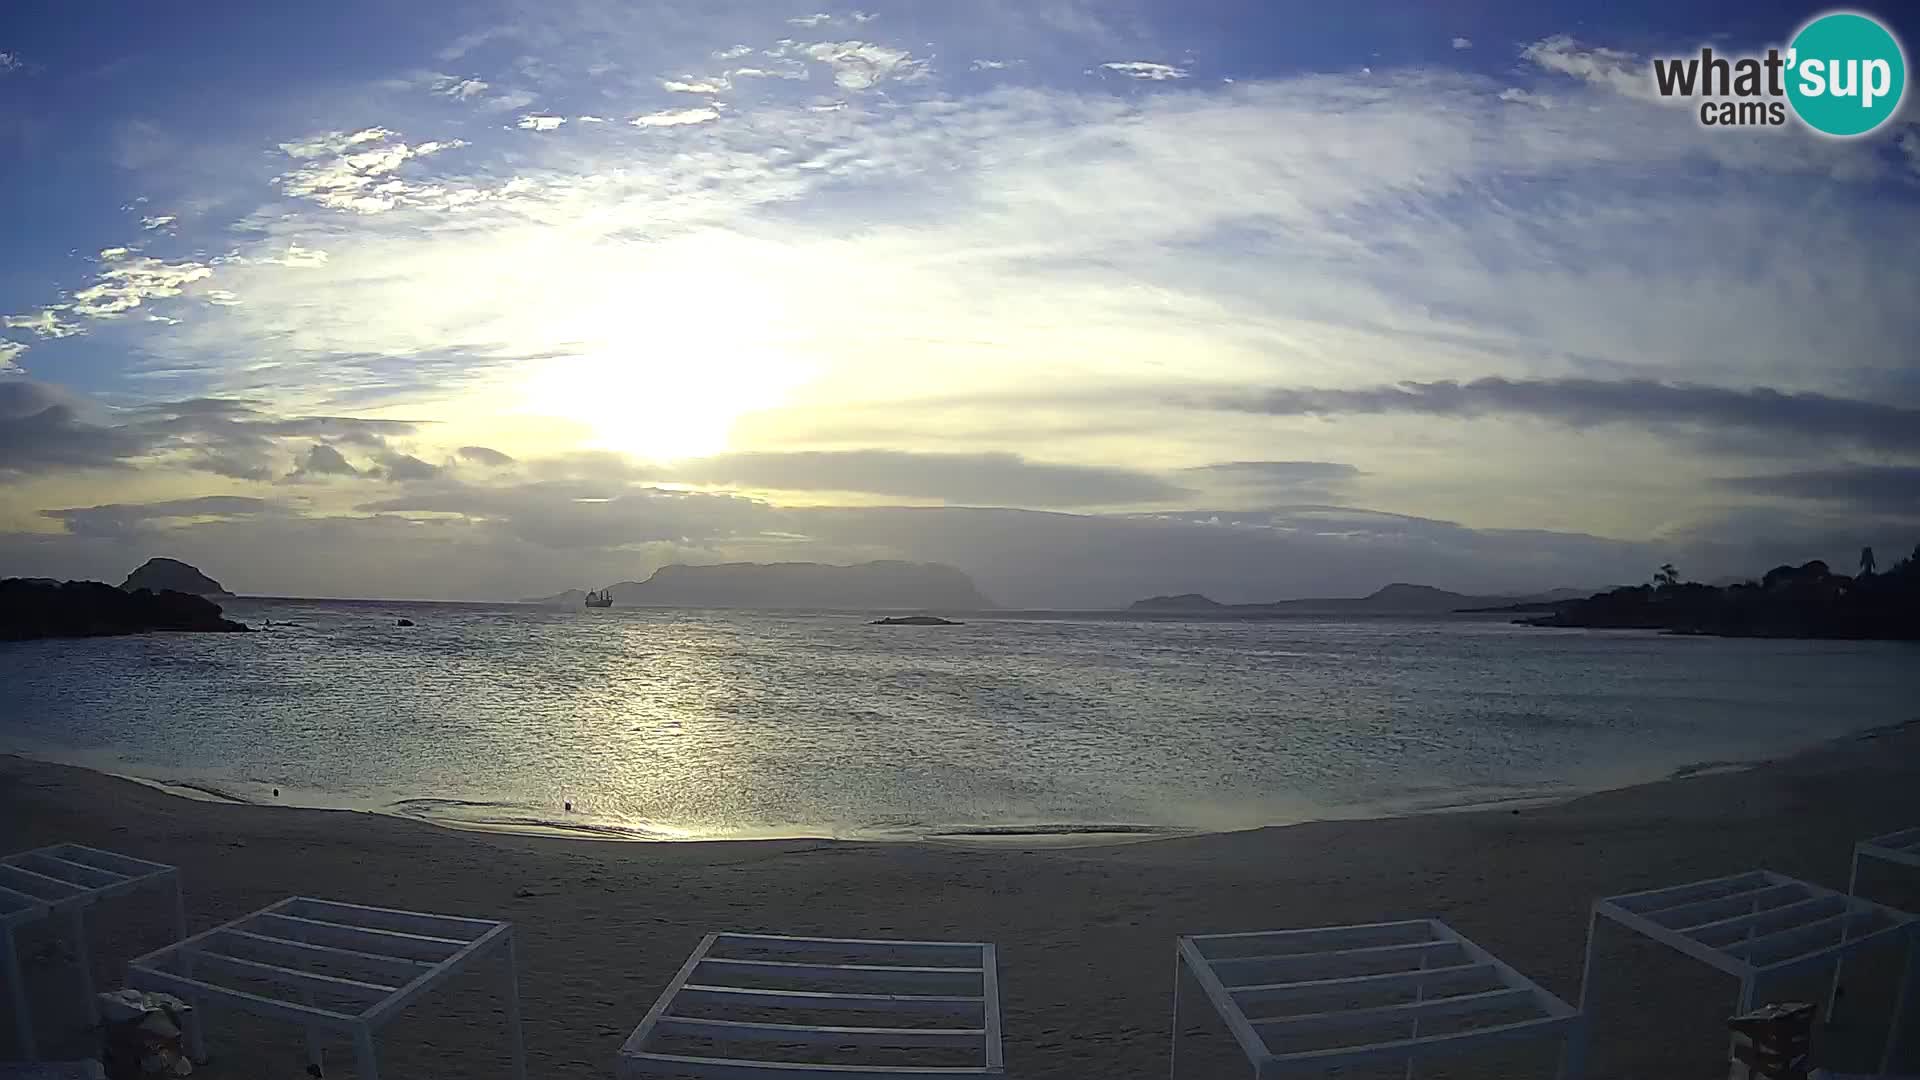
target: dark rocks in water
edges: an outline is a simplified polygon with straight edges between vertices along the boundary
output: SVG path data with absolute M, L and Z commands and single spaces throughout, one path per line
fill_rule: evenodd
M 54 584 L 14 578 L 0 581 L 0 640 L 16 641 L 42 638 L 107 636 L 155 631 L 217 632 L 247 631 L 245 624 L 222 618 L 220 606 L 202 596 L 175 591 L 123 590 L 98 582 L 69 582 Z
M 185 562 L 165 557 L 152 558 L 128 575 L 121 588 L 128 591 L 147 589 L 155 592 L 170 591 L 203 596 L 231 596 L 220 583 Z
M 962 623 L 934 616 L 920 615 L 913 616 L 887 617 L 872 621 L 871 625 L 921 625 L 925 626 L 936 625 L 944 626 L 963 625 Z
M 397 620 L 396 625 L 402 627 L 413 627 L 415 624 L 411 619 L 401 618 Z

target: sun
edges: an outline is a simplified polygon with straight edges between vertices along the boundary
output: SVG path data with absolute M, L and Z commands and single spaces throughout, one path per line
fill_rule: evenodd
M 796 284 L 773 277 L 768 258 L 755 259 L 726 241 L 676 244 L 670 269 L 608 271 L 603 288 L 551 314 L 551 332 L 559 341 L 552 354 L 523 369 L 522 410 L 586 427 L 593 448 L 621 452 L 653 463 L 710 455 L 725 450 L 735 424 L 748 413 L 778 406 L 814 375 L 816 366 L 805 343 L 818 337 L 795 298 Z
M 743 415 L 778 405 L 801 376 L 775 358 L 744 354 L 662 356 L 653 360 L 620 350 L 544 360 L 526 382 L 525 410 L 574 422 L 589 429 L 591 448 L 615 451 L 649 462 L 661 463 L 712 455 L 727 449 L 734 425 Z

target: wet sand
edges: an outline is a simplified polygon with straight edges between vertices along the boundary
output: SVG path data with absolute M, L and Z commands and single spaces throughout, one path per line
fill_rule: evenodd
M 1008 1075 L 1022 1078 L 1166 1077 L 1175 935 L 1439 916 L 1563 998 L 1576 998 L 1591 898 L 1764 867 L 1844 889 L 1853 841 L 1920 823 L 1920 725 L 1845 740 L 1749 770 L 1699 774 L 1550 805 L 1299 826 L 1098 846 L 906 844 L 803 840 L 644 844 L 462 832 L 380 815 L 196 801 L 86 770 L 0 756 L 0 852 L 71 840 L 182 866 L 192 930 L 206 929 L 293 894 L 515 922 L 530 1077 L 610 1077 L 616 1050 L 705 932 L 724 929 L 823 935 L 990 940 L 999 946 Z M 1590 1076 L 1666 1078 L 1725 1075 L 1723 1022 L 1736 992 L 1731 980 L 1614 929 L 1601 938 Z M 501 992 L 490 968 L 429 995 L 381 1033 L 386 1077 L 506 1076 Z M 301 1035 L 282 1024 L 214 1013 L 208 1078 L 302 1077 Z M 1898 954 L 1859 966 L 1825 1049 L 1856 1066 L 1884 1034 Z M 165 942 L 168 904 L 125 900 L 103 906 L 95 920 L 95 978 L 109 988 L 130 956 Z M 81 1046 L 57 944 L 42 930 L 22 935 L 43 1043 Z M 1466 1059 L 1420 1076 L 1551 1076 L 1552 1052 L 1543 1048 Z M 1920 875 L 1882 868 L 1864 878 L 1862 893 L 1891 904 L 1920 905 Z M 1184 1080 L 1225 1043 L 1197 1011 L 1200 1049 L 1181 1063 Z M 351 1055 L 331 1046 L 328 1076 L 351 1075 Z

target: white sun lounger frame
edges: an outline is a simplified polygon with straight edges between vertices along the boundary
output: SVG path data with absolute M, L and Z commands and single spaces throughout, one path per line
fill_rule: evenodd
M 97 902 L 149 887 L 170 886 L 173 894 L 175 940 L 186 936 L 184 901 L 177 867 L 73 843 L 61 843 L 0 857 L 0 971 L 9 985 L 17 1041 L 24 1058 L 32 1061 L 36 1055 L 30 1011 L 19 966 L 15 929 L 27 923 L 57 916 L 64 918 L 79 977 L 88 1023 L 98 1024 L 85 912 Z
M 191 1003 L 196 1011 L 187 1028 L 190 1057 L 204 1062 L 205 1010 L 214 1005 L 297 1023 L 305 1029 L 310 1064 L 322 1066 L 322 1034 L 344 1035 L 354 1043 L 358 1080 L 379 1080 L 374 1034 L 414 1000 L 488 953 L 502 953 L 506 962 L 506 1004 L 514 1080 L 525 1080 L 525 1055 L 518 996 L 517 961 L 511 922 L 390 909 L 303 897 L 292 897 L 134 960 L 129 964 L 128 983 L 134 988 L 170 993 Z M 223 971 L 270 982 L 299 1000 L 268 996 L 208 981 Z M 363 1006 L 355 1013 L 313 1005 L 316 989 L 353 998 Z M 312 964 L 322 961 L 368 973 L 356 979 L 311 971 Z
M 1907 964 L 1884 1051 L 1883 1070 L 1899 1050 L 1899 1020 L 1920 972 L 1920 922 L 1914 915 L 1770 871 L 1756 871 L 1600 899 L 1593 902 L 1582 978 L 1581 1007 L 1588 1013 L 1597 931 L 1603 917 L 1740 980 L 1737 1014 L 1753 1010 L 1759 988 L 1766 981 L 1838 963 L 1850 952 L 1877 944 L 1908 943 Z M 1852 937 L 1856 924 L 1870 924 L 1878 917 L 1889 924 Z M 1838 931 L 1839 941 L 1824 941 Z
M 1452 1056 L 1490 1042 L 1528 1038 L 1558 1038 L 1562 1042 L 1560 1076 L 1565 1080 L 1579 1080 L 1584 1031 L 1577 1011 L 1440 920 L 1420 919 L 1383 923 L 1244 933 L 1182 936 L 1176 942 L 1173 1037 L 1169 1074 L 1177 1077 L 1182 973 L 1191 973 L 1247 1058 L 1254 1080 L 1350 1065 L 1405 1062 L 1410 1077 L 1419 1059 Z M 1413 990 L 1424 999 L 1401 1005 L 1340 1008 L 1322 1012 L 1255 1019 L 1246 1010 L 1264 1001 L 1296 1000 L 1371 990 Z M 1315 1034 L 1405 1022 L 1410 1036 L 1387 1041 L 1278 1054 L 1267 1046 L 1263 1031 Z M 1420 1019 L 1457 1016 L 1495 1005 L 1529 1007 L 1539 1015 L 1529 1019 L 1426 1036 L 1418 1035 Z M 1498 980 L 1501 989 L 1424 1000 L 1426 989 L 1468 978 Z M 1354 974 L 1355 963 L 1381 960 L 1405 964 L 1399 970 Z M 1449 962 L 1433 964 L 1434 954 L 1452 954 Z
M 688 1075 L 727 1080 L 953 1080 L 1004 1075 L 995 946 L 987 943 L 828 938 L 738 933 L 712 933 L 705 936 L 619 1051 L 616 1073 L 622 1080 L 658 1074 Z M 656 1035 L 697 1035 L 724 1042 L 767 1042 L 898 1047 L 979 1047 L 979 1065 L 940 1066 L 829 1064 L 659 1053 L 655 1048 Z M 683 1001 L 763 1008 L 794 1007 L 973 1019 L 978 1027 L 852 1027 L 715 1020 L 679 1015 L 674 1008 Z M 717 946 L 757 946 L 786 954 L 823 954 L 860 959 L 862 963 L 812 963 L 733 959 L 711 955 Z M 725 983 L 728 971 L 752 973 L 771 982 L 804 983 L 824 977 L 858 981 L 861 993 L 828 992 L 803 988 L 737 987 Z M 936 966 L 908 966 L 876 962 L 906 957 L 940 961 Z
M 1920 868 L 1920 826 L 1856 842 L 1852 856 L 1847 893 L 1851 896 L 1858 896 L 1858 877 L 1862 859 L 1870 858 L 1908 867 Z M 1827 1002 L 1827 1015 L 1831 1016 L 1837 1004 L 1844 961 L 1844 956 L 1836 961 Z M 1920 940 L 1916 940 L 1914 947 L 1920 949 Z

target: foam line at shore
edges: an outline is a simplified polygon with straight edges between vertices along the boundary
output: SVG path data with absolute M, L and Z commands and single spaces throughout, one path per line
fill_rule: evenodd
M 1501 795 L 1480 792 L 1461 799 L 1390 801 L 1295 819 L 1210 827 L 1118 822 L 1094 823 L 1056 822 L 963 823 L 895 822 L 879 825 L 765 827 L 749 830 L 701 832 L 661 822 L 613 821 L 549 816 L 522 804 L 443 797 L 414 797 L 385 802 L 355 803 L 317 793 L 287 792 L 274 801 L 248 796 L 228 786 L 195 778 L 160 779 L 64 758 L 56 753 L 15 752 L 15 756 L 66 765 L 126 780 L 194 801 L 255 806 L 277 806 L 372 813 L 408 819 L 458 831 L 624 842 L 704 842 L 728 840 L 824 840 L 990 846 L 1059 847 L 1119 845 L 1172 837 L 1301 824 L 1311 821 L 1361 820 L 1551 806 L 1595 793 L 1664 780 L 1683 780 L 1750 770 L 1777 759 L 1709 760 L 1675 768 L 1662 776 L 1624 778 L 1618 783 L 1583 789 L 1568 788 Z M 1883 738 L 1920 726 L 1919 718 L 1867 728 L 1815 746 Z

